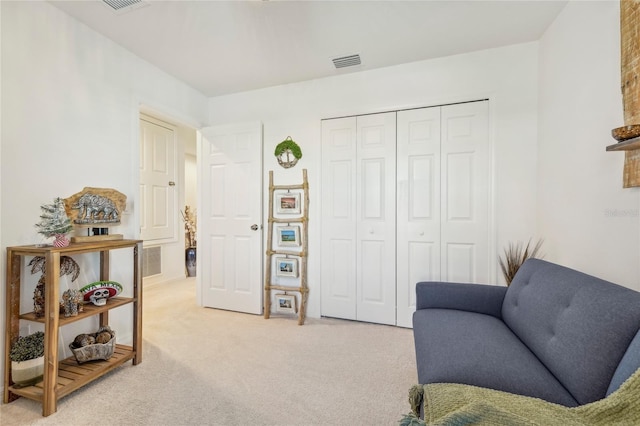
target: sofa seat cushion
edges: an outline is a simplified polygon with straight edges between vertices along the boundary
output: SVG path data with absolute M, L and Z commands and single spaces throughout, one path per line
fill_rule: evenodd
M 566 406 L 578 406 L 577 402 L 572 396 L 506 325 L 499 319 L 489 315 L 449 309 L 425 309 L 414 312 L 413 325 L 419 384 L 438 383 L 458 383 L 482 387 L 539 398 Z

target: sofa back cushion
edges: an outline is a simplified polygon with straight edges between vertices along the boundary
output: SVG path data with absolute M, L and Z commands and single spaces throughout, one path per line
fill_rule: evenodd
M 598 400 L 605 396 L 615 371 L 640 325 L 640 293 L 632 290 L 565 267 L 537 259 L 529 259 L 521 266 L 506 293 L 502 309 L 503 320 L 566 388 L 581 405 Z
M 640 368 L 640 331 L 639 329 L 617 368 L 607 391 L 607 396 L 614 392 Z

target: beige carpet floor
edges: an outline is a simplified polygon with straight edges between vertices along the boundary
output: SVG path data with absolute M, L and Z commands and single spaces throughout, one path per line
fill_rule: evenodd
M 305 326 L 298 326 L 294 316 L 276 315 L 267 320 L 260 316 L 197 307 L 195 303 L 195 278 L 145 288 L 143 308 L 143 362 L 136 367 L 129 363 L 59 401 L 57 413 L 42 418 L 40 404 L 23 398 L 0 406 L 0 422 L 1 426 L 20 425 L 385 425 L 395 425 L 409 409 L 407 398 L 409 387 L 417 381 L 412 331 L 401 328 L 333 319 L 307 319 Z

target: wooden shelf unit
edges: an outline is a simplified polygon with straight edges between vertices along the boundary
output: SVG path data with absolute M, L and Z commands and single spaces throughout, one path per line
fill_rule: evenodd
M 64 248 L 29 246 L 7 247 L 6 288 L 6 307 L 4 385 L 4 403 L 8 403 L 20 397 L 25 397 L 42 403 L 42 416 L 47 416 L 56 412 L 58 400 L 130 360 L 137 366 L 142 360 L 142 240 L 119 240 L 73 243 Z M 132 248 L 133 256 L 133 276 L 132 281 L 133 297 L 120 297 L 110 298 L 104 306 L 84 304 L 84 311 L 73 317 L 60 316 L 59 308 L 60 292 L 59 285 L 60 257 L 98 252 L 100 257 L 100 280 L 109 280 L 110 262 L 110 250 Z M 58 356 L 59 327 L 93 316 L 99 316 L 99 326 L 108 325 L 109 311 L 117 307 L 133 304 L 133 347 L 117 344 L 112 357 L 105 361 L 92 361 L 79 364 L 73 356 L 59 361 Z M 45 352 L 43 380 L 33 386 L 15 387 L 11 378 L 11 362 L 9 354 L 11 346 L 19 336 L 20 320 L 44 323 L 45 332 Z M 33 312 L 20 314 L 20 306 L 23 263 L 21 259 L 26 256 L 43 256 L 46 262 L 45 291 L 45 317 L 36 317 Z
M 640 150 L 640 137 L 636 137 L 625 141 L 610 145 L 606 147 L 606 151 L 625 151 Z
M 269 203 L 268 238 L 266 254 L 265 282 L 264 287 L 264 318 L 269 320 L 271 312 L 271 291 L 275 290 L 287 292 L 300 292 L 300 305 L 298 309 L 298 325 L 303 325 L 305 321 L 309 289 L 307 283 L 308 232 L 308 221 L 309 191 L 307 175 L 307 170 L 303 168 L 303 183 L 292 185 L 273 185 L 273 171 L 269 171 Z M 274 255 L 299 258 L 299 286 L 272 284 L 272 264 Z M 301 215 L 288 218 L 278 218 L 274 216 L 274 196 L 276 191 L 290 191 L 292 190 L 302 190 L 301 199 Z M 298 223 L 302 226 L 300 231 L 301 241 L 301 250 L 283 250 L 277 247 L 274 250 L 273 235 L 273 227 L 275 223 L 288 224 Z

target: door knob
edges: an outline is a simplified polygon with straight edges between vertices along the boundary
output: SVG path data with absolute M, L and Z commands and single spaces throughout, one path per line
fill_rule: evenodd
M 251 230 L 255 231 L 259 229 L 257 228 L 259 228 L 257 224 L 253 224 L 252 226 L 251 224 Z

